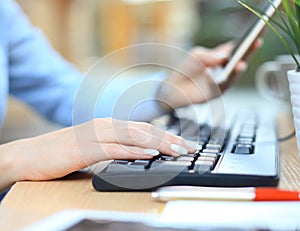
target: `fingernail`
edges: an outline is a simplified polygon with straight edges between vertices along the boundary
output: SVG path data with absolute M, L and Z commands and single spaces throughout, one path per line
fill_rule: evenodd
M 260 46 L 264 43 L 264 38 L 260 37 L 259 39 L 258 37 L 258 42 Z
M 179 154 L 184 155 L 188 154 L 188 150 L 183 147 L 176 144 L 171 144 L 170 147 L 173 151 Z
M 219 59 L 224 59 L 228 58 L 228 54 L 226 53 L 219 53 L 215 55 L 217 56 L 215 57 L 221 58 Z
M 186 140 L 185 143 L 185 145 L 192 149 L 196 150 L 196 151 L 200 150 L 201 147 L 200 146 L 197 142 Z
M 159 155 L 159 151 L 154 149 L 145 149 L 144 152 L 145 154 L 149 154 L 153 156 L 155 156 Z
M 241 62 L 240 71 L 244 72 L 242 71 L 244 71 L 248 68 L 248 64 L 244 62 L 242 64 Z

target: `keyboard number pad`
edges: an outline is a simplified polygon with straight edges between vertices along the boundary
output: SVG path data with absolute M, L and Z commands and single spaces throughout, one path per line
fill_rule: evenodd
M 236 139 L 236 142 L 232 150 L 232 153 L 237 154 L 253 154 L 254 152 L 254 145 L 256 130 L 257 126 L 255 117 L 249 119 L 245 121 L 248 121 L 244 123 L 240 130 L 239 134 Z

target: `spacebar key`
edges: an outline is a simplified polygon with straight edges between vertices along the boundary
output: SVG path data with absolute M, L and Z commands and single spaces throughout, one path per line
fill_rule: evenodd
M 114 173 L 118 172 L 123 173 L 127 172 L 140 171 L 145 171 L 145 167 L 141 165 L 123 165 L 113 163 L 109 164 L 105 171 L 108 173 Z
M 188 168 L 191 164 L 191 162 L 189 161 L 179 161 L 181 162 L 173 161 L 167 161 L 159 162 L 161 161 L 156 161 L 152 163 L 150 169 L 147 171 L 170 172 L 188 172 Z

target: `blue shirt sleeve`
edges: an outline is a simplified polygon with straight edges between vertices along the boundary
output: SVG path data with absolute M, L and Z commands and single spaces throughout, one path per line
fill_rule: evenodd
M 82 74 L 66 61 L 54 50 L 39 30 L 33 27 L 26 16 L 20 8 L 14 1 L 8 0 L 3 0 L 5 3 L 5 14 L 8 18 L 7 23 L 8 52 L 9 58 L 9 89 L 10 93 L 24 102 L 30 105 L 40 113 L 49 119 L 64 125 L 72 125 L 73 107 L 77 92 L 83 80 Z M 139 121 L 149 120 L 163 113 L 159 107 L 155 99 L 155 95 L 160 82 L 164 78 L 163 74 L 139 79 L 127 78 L 120 79 L 118 83 L 111 84 L 101 96 L 102 97 L 98 102 L 94 117 L 112 117 L 120 119 L 141 120 Z M 139 104 L 136 105 L 137 99 L 132 92 L 129 96 L 122 95 L 123 90 L 136 84 L 145 83 L 146 80 L 148 85 L 138 99 Z M 78 117 L 81 122 L 87 119 L 84 111 L 85 105 L 78 105 L 82 108 Z M 122 102 L 127 102 L 116 110 L 112 110 L 122 96 Z M 135 106 L 135 110 L 132 113 L 130 106 Z
M 107 84 L 105 88 L 99 95 L 98 102 L 98 106 L 96 107 L 97 113 L 103 116 L 107 116 L 120 119 L 139 121 L 150 121 L 154 118 L 160 116 L 164 112 L 159 105 L 156 98 L 157 91 L 161 83 L 164 79 L 166 74 L 165 72 L 159 72 L 154 74 L 149 74 L 145 76 L 129 78 L 115 78 Z M 101 107 L 102 104 L 104 108 Z
M 29 21 L 20 8 L 15 2 L 4 0 L 6 3 L 6 14 L 9 18 L 7 28 L 8 35 L 9 75 L 9 87 L 10 93 L 31 106 L 49 119 L 65 125 L 70 125 L 72 120 L 72 111 L 73 103 L 76 92 L 81 80 L 81 74 L 72 66 L 61 57 L 50 45 L 38 29 L 34 28 Z

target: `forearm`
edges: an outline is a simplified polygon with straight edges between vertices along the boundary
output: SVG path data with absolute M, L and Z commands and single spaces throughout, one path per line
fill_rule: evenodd
M 17 181 L 18 181 L 17 166 L 18 165 L 15 159 L 15 155 L 13 155 L 12 147 L 13 143 L 8 143 L 10 144 L 5 144 L 0 146 L 0 160 L 1 158 L 0 165 L 0 193 L 4 191 L 11 186 Z
M 96 117 L 104 118 L 105 117 L 110 117 L 123 120 L 146 121 L 150 121 L 154 118 L 166 113 L 159 105 L 157 99 L 157 92 L 160 85 L 164 80 L 166 73 L 162 72 L 137 78 L 123 77 L 115 78 L 101 85 L 104 88 L 99 91 L 102 94 L 97 94 L 98 105 L 96 109 Z M 82 97 L 86 96 L 86 92 L 82 91 Z
M 72 127 L 62 129 L 39 136 L 16 141 L 0 146 L 0 192 L 17 182 L 26 180 L 33 181 L 49 180 L 61 177 L 78 170 L 97 163 L 103 161 L 118 159 L 127 159 L 131 160 L 140 159 L 149 159 L 153 158 L 153 152 L 156 156 L 159 152 L 173 156 L 178 156 L 181 154 L 194 153 L 198 148 L 196 143 L 187 141 L 177 136 L 146 123 L 131 122 L 107 118 L 103 119 L 97 119 Z

